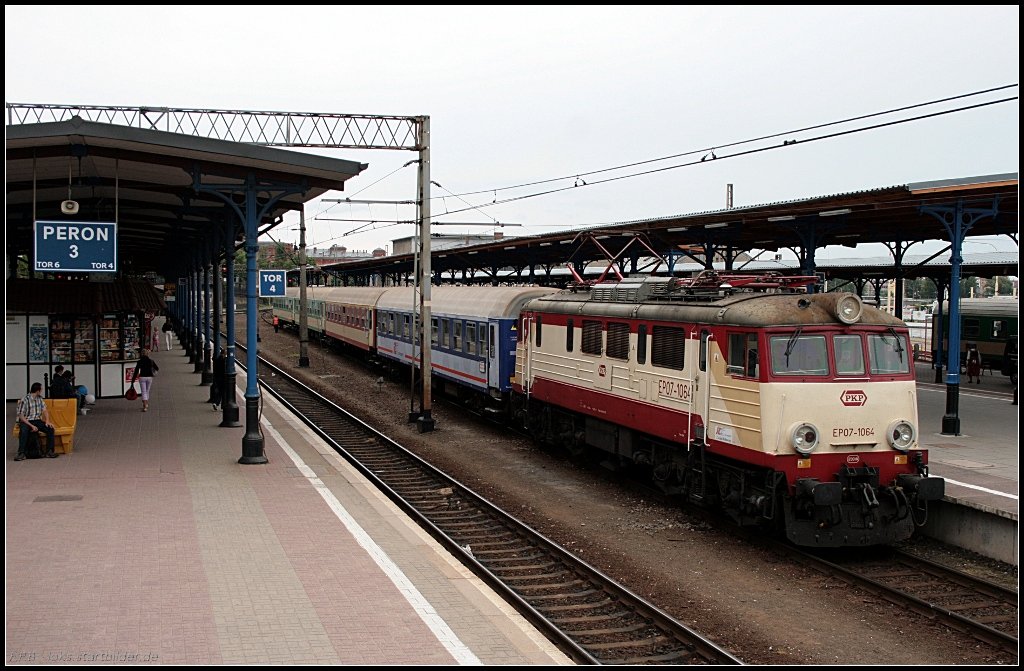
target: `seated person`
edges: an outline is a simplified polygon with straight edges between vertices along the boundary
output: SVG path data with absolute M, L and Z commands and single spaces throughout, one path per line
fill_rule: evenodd
M 50 398 L 59 399 L 76 398 L 76 393 L 72 387 L 68 377 L 69 371 L 65 371 L 63 366 L 59 365 L 55 368 L 53 378 L 50 385 Z

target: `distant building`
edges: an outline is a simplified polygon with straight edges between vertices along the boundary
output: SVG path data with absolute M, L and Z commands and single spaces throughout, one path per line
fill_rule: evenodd
M 386 255 L 386 251 L 382 249 L 376 249 L 371 252 L 367 250 L 350 250 L 345 246 L 337 245 L 333 245 L 328 248 L 320 248 L 314 247 L 306 249 L 306 256 L 309 263 L 320 266 L 352 261 L 367 259 Z
M 430 247 L 432 251 L 462 247 L 491 242 L 502 239 L 503 233 L 498 231 L 491 235 L 449 234 L 431 233 Z M 419 236 L 411 236 L 404 238 L 392 240 L 393 255 L 411 254 L 415 252 L 419 240 Z

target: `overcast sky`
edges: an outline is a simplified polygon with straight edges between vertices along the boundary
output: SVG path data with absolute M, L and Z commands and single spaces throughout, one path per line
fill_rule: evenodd
M 416 7 L 286 7 L 5 7 L 5 94 L 6 102 L 177 107 L 391 115 L 430 115 L 433 190 L 435 222 L 503 222 L 508 236 L 720 209 L 726 206 L 726 184 L 733 184 L 735 207 L 918 182 L 1019 171 L 1019 102 L 1015 100 L 929 119 L 731 158 L 727 155 L 770 143 L 720 149 L 730 143 L 1018 83 L 1019 7 L 1013 6 L 947 7 Z M 307 244 L 371 250 L 416 232 L 413 226 L 384 223 L 414 218 L 411 207 L 332 205 L 315 201 L 306 207 Z M 413 200 L 416 180 L 415 152 L 316 150 L 326 155 L 370 164 L 330 198 Z M 716 160 L 595 185 L 596 180 L 695 161 L 696 155 L 580 178 L 589 185 L 488 207 L 492 201 L 574 185 L 578 174 L 714 147 Z M 1019 95 L 1017 88 L 784 138 L 800 139 Z M 568 176 L 561 182 L 459 198 L 451 196 Z M 971 243 L 966 251 L 1017 250 L 1004 238 Z M 496 227 L 443 226 L 437 232 L 490 235 Z M 364 223 L 327 221 L 326 217 L 378 220 L 368 231 L 350 232 Z M 880 253 L 867 248 L 830 250 L 833 257 Z M 275 235 L 293 242 L 297 217 Z M 935 250 L 918 245 L 910 253 Z

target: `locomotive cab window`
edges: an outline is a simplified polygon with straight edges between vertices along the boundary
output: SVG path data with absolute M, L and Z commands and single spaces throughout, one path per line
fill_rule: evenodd
M 833 337 L 833 345 L 837 375 L 865 375 L 865 368 L 861 337 L 857 335 L 838 335 Z
M 759 377 L 759 358 L 757 334 L 751 333 L 729 334 L 729 348 L 727 370 L 729 374 L 751 377 Z
M 770 343 L 772 373 L 776 375 L 790 376 L 797 375 L 827 375 L 829 371 L 827 360 L 827 350 L 825 337 L 820 335 L 804 335 L 798 330 L 790 334 L 771 336 Z
M 908 373 L 910 356 L 905 337 L 893 334 L 870 334 L 868 338 L 868 347 L 872 374 L 893 374 Z

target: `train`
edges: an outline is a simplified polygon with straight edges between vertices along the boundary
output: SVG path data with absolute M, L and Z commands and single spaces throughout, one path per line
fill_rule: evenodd
M 928 503 L 944 497 L 944 479 L 929 475 L 928 452 L 920 447 L 915 378 L 908 330 L 905 323 L 845 292 L 810 293 L 806 287 L 814 278 L 703 272 L 692 278 L 646 276 L 563 288 L 442 286 L 432 288 L 431 363 L 436 389 L 528 432 L 538 441 L 566 449 L 574 455 L 594 455 L 606 466 L 642 472 L 665 493 L 721 510 L 741 525 L 763 528 L 801 546 L 827 548 L 896 544 L 926 522 Z M 352 346 L 390 367 L 419 365 L 414 292 L 408 287 L 310 290 L 308 326 L 319 337 Z M 284 325 L 298 324 L 298 301 L 292 290 L 274 301 L 274 313 Z
M 987 298 L 962 298 L 960 302 L 961 328 L 961 364 L 965 363 L 968 344 L 973 343 L 977 346 L 983 367 L 1011 377 L 1012 383 L 1016 385 L 1017 373 L 1017 344 L 1019 332 L 1019 298 L 1015 296 L 998 296 Z M 944 352 L 948 352 L 949 307 L 948 301 L 943 304 L 942 322 L 940 327 L 937 306 L 933 306 L 931 340 L 933 359 L 937 354 L 939 333 L 943 338 L 942 347 Z

